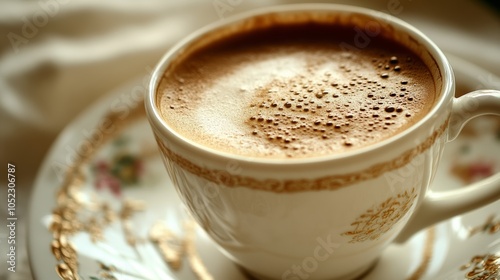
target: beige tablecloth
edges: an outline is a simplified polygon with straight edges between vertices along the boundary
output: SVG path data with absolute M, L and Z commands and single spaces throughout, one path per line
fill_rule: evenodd
M 35 1 L 5 0 L 0 3 L 0 146 L 0 174 L 4 174 L 8 162 L 16 164 L 18 199 L 17 214 L 21 223 L 18 229 L 18 265 L 16 274 L 6 271 L 5 260 L 5 229 L 0 225 L 0 279 L 31 279 L 26 258 L 25 225 L 29 194 L 36 173 L 46 152 L 57 135 L 79 112 L 104 94 L 138 76 L 146 76 L 169 46 L 199 27 L 254 7 L 300 1 L 273 0 L 269 1 L 241 0 L 168 0 L 159 1 L 43 0 Z M 445 51 L 467 59 L 500 77 L 500 13 L 477 1 L 378 0 L 374 1 L 332 1 L 359 5 L 383 11 L 406 20 L 424 32 Z M 483 78 L 500 87 L 500 80 L 493 75 Z M 0 205 L 5 205 L 6 193 L 2 187 Z M 6 209 L 2 206 L 0 219 L 5 221 Z

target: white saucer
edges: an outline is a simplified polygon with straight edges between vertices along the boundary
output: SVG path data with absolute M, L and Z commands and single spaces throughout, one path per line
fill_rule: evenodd
M 79 279 L 174 279 L 178 280 L 197 279 L 248 279 L 245 273 L 219 252 L 211 241 L 199 228 L 195 228 L 195 237 L 190 239 L 190 219 L 183 209 L 158 155 L 153 137 L 144 115 L 136 106 L 143 107 L 136 94 L 144 77 L 139 77 L 136 81 L 95 104 L 68 126 L 53 145 L 38 174 L 32 197 L 29 224 L 29 255 L 34 277 L 38 279 L 59 279 L 56 270 L 77 272 Z M 474 269 L 478 273 L 486 273 L 485 266 L 496 269 L 498 277 L 500 266 L 500 200 L 488 206 L 421 231 L 404 244 L 389 246 L 376 265 L 363 279 L 409 279 L 413 280 L 434 279 L 462 279 Z M 433 189 L 459 188 L 468 182 L 500 171 L 500 119 L 486 117 L 472 121 L 458 139 L 447 146 Z M 459 90 L 494 87 L 499 78 L 461 59 L 450 57 L 457 79 Z M 173 264 L 168 265 L 163 259 L 158 245 L 149 238 L 151 228 L 160 220 L 171 233 L 161 232 L 162 244 L 170 244 L 168 252 L 173 253 Z M 77 179 L 68 181 L 69 176 L 66 172 L 70 166 L 82 171 L 80 184 Z M 66 220 L 62 232 L 69 232 L 64 237 L 57 234 L 61 229 L 49 228 L 53 220 Z M 184 257 L 175 257 L 177 252 L 185 252 Z M 102 122 L 106 115 L 113 123 Z M 89 162 L 78 162 L 87 156 Z M 471 263 L 471 259 L 477 256 L 478 261 Z M 172 267 L 178 264 L 182 265 L 177 270 Z M 109 140 L 101 146 L 100 140 Z

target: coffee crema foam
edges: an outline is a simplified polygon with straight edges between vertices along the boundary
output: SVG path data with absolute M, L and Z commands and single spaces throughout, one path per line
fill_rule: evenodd
M 389 39 L 380 36 L 372 38 L 368 46 L 359 50 L 343 47 L 343 42 L 351 42 L 356 33 L 354 27 L 345 27 L 332 24 L 309 23 L 303 24 L 278 26 L 243 32 L 210 44 L 191 53 L 166 70 L 158 89 L 157 103 L 162 117 L 171 128 L 186 138 L 212 149 L 250 157 L 279 158 L 300 158 L 342 153 L 373 144 L 400 133 L 425 116 L 434 104 L 436 92 L 433 77 L 427 66 L 412 51 Z

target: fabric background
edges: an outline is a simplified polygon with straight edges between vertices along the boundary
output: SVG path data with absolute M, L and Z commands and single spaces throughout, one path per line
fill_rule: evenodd
M 173 0 L 155 1 L 45 0 L 34 1 L 4 0 L 0 4 L 0 175 L 5 178 L 7 162 L 16 164 L 17 190 L 17 215 L 21 224 L 17 230 L 18 248 L 18 265 L 16 273 L 6 272 L 5 226 L 0 226 L 0 279 L 31 279 L 24 240 L 26 233 L 25 223 L 30 191 L 37 171 L 44 156 L 57 135 L 81 111 L 100 97 L 129 81 L 138 77 L 147 77 L 157 62 L 170 46 L 196 29 L 207 24 L 252 8 L 277 4 L 304 2 L 279 0 L 263 1 L 241 0 Z M 470 1 L 390 0 L 362 1 L 329 1 L 362 6 L 385 12 L 408 21 L 429 36 L 444 51 L 466 59 L 490 71 L 493 75 L 483 78 L 500 87 L 500 11 L 486 2 Z M 0 219 L 6 218 L 6 192 L 4 186 L 5 179 L 1 179 L 0 204 Z

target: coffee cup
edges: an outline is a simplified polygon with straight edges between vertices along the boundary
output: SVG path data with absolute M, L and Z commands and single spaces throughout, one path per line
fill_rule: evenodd
M 498 174 L 460 190 L 433 192 L 430 186 L 446 143 L 454 139 L 468 120 L 484 114 L 500 114 L 500 92 L 495 90 L 479 90 L 455 99 L 455 82 L 451 66 L 439 48 L 416 28 L 390 15 L 363 8 L 331 4 L 301 4 L 275 7 L 245 13 L 208 26 L 194 33 L 168 51 L 154 71 L 145 101 L 147 115 L 168 173 L 183 203 L 203 230 L 210 236 L 224 254 L 257 278 L 264 279 L 352 279 L 360 276 L 376 263 L 377 258 L 391 242 L 404 240 L 422 228 L 497 200 L 500 196 L 500 178 Z

